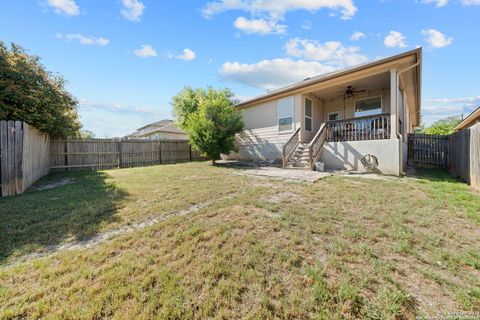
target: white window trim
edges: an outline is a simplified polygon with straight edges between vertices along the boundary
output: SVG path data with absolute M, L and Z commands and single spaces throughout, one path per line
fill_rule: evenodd
M 294 114 L 294 97 L 292 96 L 289 96 L 278 99 L 277 98 L 276 104 L 277 124 L 277 133 L 280 134 L 287 134 L 292 133 L 295 131 Z M 279 121 L 281 119 L 286 119 L 284 118 L 279 118 L 278 108 L 278 104 L 280 100 L 287 99 L 285 98 L 290 98 L 291 100 L 291 111 L 292 125 L 292 129 L 290 130 L 286 130 L 282 131 L 280 130 Z
M 356 105 L 357 101 L 359 101 L 371 99 L 380 97 L 381 105 L 381 112 L 379 113 L 383 114 L 384 112 L 384 108 L 383 95 L 374 95 L 376 96 L 372 96 L 364 97 L 359 99 L 355 99 L 354 102 L 353 108 L 354 114 L 355 119 L 356 117 L 355 115 L 356 111 Z
M 313 132 L 313 100 L 307 97 L 305 97 L 304 102 L 304 130 L 307 132 Z M 309 117 L 307 116 L 305 110 L 306 112 L 306 100 L 309 100 L 311 103 L 311 116 Z M 306 130 L 306 120 L 307 118 L 310 119 L 311 123 L 311 130 Z
M 333 114 L 338 114 L 338 118 L 340 118 L 337 120 L 341 120 L 340 117 L 340 111 L 338 110 L 334 111 L 328 112 L 327 113 L 326 121 L 332 121 L 328 119 L 331 117 L 329 116 Z

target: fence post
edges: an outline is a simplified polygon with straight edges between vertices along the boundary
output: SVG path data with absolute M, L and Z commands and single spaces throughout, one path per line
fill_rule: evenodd
M 7 179 L 7 122 L 1 119 L 0 124 L 0 186 L 1 192 L 0 196 L 7 196 L 8 194 L 6 185 Z
M 161 165 L 162 161 L 162 146 L 163 142 L 164 141 L 160 140 L 159 149 L 159 162 Z
M 123 140 L 121 139 L 120 139 L 117 144 L 118 146 L 117 145 L 118 153 L 118 167 L 121 168 L 122 168 L 122 144 Z
M 15 171 L 15 194 L 19 194 L 23 193 L 24 189 L 23 174 L 23 159 L 25 155 L 23 153 L 23 144 L 24 136 L 23 123 L 19 121 L 16 121 L 15 124 L 15 164 L 14 173 Z
M 189 148 L 189 159 L 191 163 L 192 160 L 192 148 L 190 144 L 188 144 Z
M 64 142 L 64 148 L 65 156 L 64 154 L 65 167 L 65 171 L 68 171 L 68 165 L 69 167 L 68 158 L 68 138 L 66 138 L 66 140 Z

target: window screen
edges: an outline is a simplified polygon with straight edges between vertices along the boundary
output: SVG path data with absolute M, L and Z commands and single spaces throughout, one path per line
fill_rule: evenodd
M 382 113 L 381 104 L 381 97 L 373 97 L 375 98 L 371 98 L 359 100 L 355 101 L 355 117 L 367 116 L 372 115 L 380 114 Z
M 293 129 L 293 119 L 292 115 L 293 99 L 292 97 L 282 99 L 278 100 L 277 104 L 278 122 L 278 130 L 281 131 L 289 131 Z

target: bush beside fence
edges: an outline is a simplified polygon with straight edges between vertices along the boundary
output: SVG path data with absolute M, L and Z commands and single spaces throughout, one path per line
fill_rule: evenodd
M 48 174 L 50 169 L 50 160 L 49 156 L 50 150 L 50 140 L 49 135 L 34 128 L 25 123 L 18 121 L 8 121 L 0 120 L 0 196 L 6 196 L 13 195 L 22 193 L 38 179 Z

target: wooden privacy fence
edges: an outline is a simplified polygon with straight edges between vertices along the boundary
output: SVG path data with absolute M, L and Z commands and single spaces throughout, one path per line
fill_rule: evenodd
M 41 132 L 25 123 L 18 121 L 8 121 L 0 120 L 0 196 L 8 196 L 22 193 L 37 180 L 49 173 L 50 161 L 49 157 L 50 141 L 49 135 Z
M 408 134 L 408 160 L 410 165 L 428 165 L 439 166 L 445 168 L 447 168 L 449 164 L 449 136 L 424 134 Z
M 88 169 L 93 170 L 98 170 L 144 166 L 200 160 L 205 160 L 198 151 L 193 150 L 187 140 L 133 140 L 103 139 L 75 140 L 70 139 L 66 140 L 51 140 L 51 169 L 57 171 Z
M 449 170 L 455 176 L 469 183 L 475 188 L 480 189 L 480 123 L 472 127 L 447 136 L 420 134 L 410 134 L 408 137 L 408 160 L 410 165 L 419 166 L 439 166 Z
M 477 189 L 480 189 L 480 123 L 470 128 L 462 130 L 453 134 L 449 137 L 450 159 L 450 170 L 452 174 L 468 182 Z

